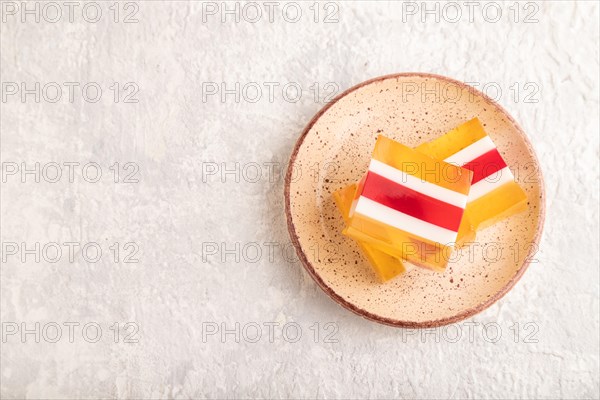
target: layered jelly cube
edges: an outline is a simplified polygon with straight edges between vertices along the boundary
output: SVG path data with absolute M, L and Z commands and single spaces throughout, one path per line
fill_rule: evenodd
M 440 271 L 444 270 L 452 247 L 455 242 L 459 244 L 473 240 L 476 230 L 484 228 L 527 208 L 527 195 L 515 181 L 514 176 L 479 120 L 475 118 L 434 140 L 419 146 L 414 150 L 381 136 L 377 140 L 368 172 L 360 182 L 339 190 L 333 195 L 347 225 L 343 233 L 355 239 L 381 281 L 386 281 L 407 271 L 412 266 L 403 262 L 407 260 L 413 263 Z
M 476 117 L 444 135 L 430 142 L 420 145 L 416 149 L 420 152 L 440 160 L 460 166 L 473 172 L 473 178 L 462 228 L 474 230 L 482 229 L 514 214 L 525 210 L 527 206 L 527 197 L 524 191 L 515 181 L 512 173 L 491 139 L 486 133 L 480 121 Z
M 377 140 L 367 174 L 357 187 L 345 234 L 362 243 L 396 258 L 409 261 L 415 264 L 437 270 L 444 270 L 457 237 L 471 184 L 472 172 L 458 166 L 436 159 L 380 135 Z

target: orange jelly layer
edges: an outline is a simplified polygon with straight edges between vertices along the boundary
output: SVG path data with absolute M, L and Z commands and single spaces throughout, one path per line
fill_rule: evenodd
M 477 229 L 484 229 L 504 219 L 521 212 L 527 210 L 527 196 L 520 186 L 514 182 L 508 182 L 497 189 L 467 204 L 465 214 L 468 219 L 470 224 Z
M 472 175 L 469 171 L 451 164 L 444 163 L 441 158 L 428 154 L 417 149 L 413 149 L 393 140 L 383 136 L 379 136 L 376 143 L 372 158 L 420 179 L 420 180 L 429 182 L 450 190 L 465 194 L 469 193 Z
M 424 143 L 416 147 L 415 150 L 434 158 L 441 160 L 445 159 L 483 138 L 487 135 L 483 127 L 478 119 L 474 118 L 443 135 L 429 142 Z
M 355 239 L 362 245 L 368 245 L 372 248 L 389 255 L 395 258 L 408 261 L 416 265 L 438 271 L 444 271 L 451 254 L 452 247 L 424 240 L 420 240 L 412 235 L 408 234 L 401 230 L 389 226 L 367 217 L 355 213 L 352 219 L 352 225 L 346 227 L 344 234 Z
M 373 270 L 382 282 L 385 282 L 407 271 L 401 260 L 397 258 L 378 250 L 369 244 L 361 242 L 356 242 L 371 266 Z M 356 191 L 358 185 L 354 184 L 339 190 L 334 193 L 334 198 L 346 224 L 349 220 L 349 216 Z

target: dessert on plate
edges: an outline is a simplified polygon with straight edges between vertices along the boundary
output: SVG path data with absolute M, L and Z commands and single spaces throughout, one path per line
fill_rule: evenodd
M 454 248 L 474 239 L 476 231 L 486 228 L 527 208 L 527 197 L 479 120 L 474 118 L 438 138 L 412 149 L 384 136 L 378 136 L 368 169 L 361 180 L 334 193 L 334 198 L 346 224 L 343 233 L 355 240 L 380 280 L 384 282 L 404 273 L 411 268 L 411 264 L 443 273 Z

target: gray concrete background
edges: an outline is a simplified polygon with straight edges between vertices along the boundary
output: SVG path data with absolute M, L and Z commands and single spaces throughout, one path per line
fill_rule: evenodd
M 58 3 L 2 1 L 1 54 L 2 267 L 1 272 L 1 398 L 389 398 L 599 398 L 598 204 L 599 11 L 597 2 L 441 3 L 366 2 L 257 4 L 166 1 Z M 447 75 L 485 89 L 518 120 L 534 144 L 546 178 L 548 203 L 545 233 L 535 262 L 510 294 L 480 315 L 444 330 L 410 331 L 375 325 L 339 307 L 319 290 L 292 255 L 283 216 L 282 170 L 303 127 L 323 105 L 326 97 L 372 77 L 402 71 L 421 71 Z

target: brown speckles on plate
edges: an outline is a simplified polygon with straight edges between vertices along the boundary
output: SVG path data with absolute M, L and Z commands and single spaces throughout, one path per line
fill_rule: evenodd
M 537 246 L 542 229 L 544 214 L 544 190 L 539 164 L 523 131 L 504 109 L 476 90 L 460 82 L 440 76 L 424 74 L 398 74 L 374 79 L 349 89 L 321 110 L 306 127 L 292 153 L 285 184 L 286 213 L 290 235 L 302 264 L 322 289 L 339 304 L 364 317 L 385 324 L 402 327 L 432 327 L 460 321 L 488 307 L 509 291 L 529 265 L 528 246 Z M 354 242 L 341 234 L 343 223 L 330 194 L 348 183 L 358 180 L 366 169 L 375 138 L 380 133 L 393 138 L 409 146 L 415 146 L 442 134 L 476 116 L 480 118 L 528 195 L 530 204 L 527 211 L 512 217 L 478 233 L 476 243 L 456 250 L 447 272 L 440 274 L 418 268 L 385 284 L 379 283 Z M 457 102 L 440 101 L 439 96 L 407 96 L 401 90 L 407 84 L 420 86 L 436 84 L 460 94 Z

